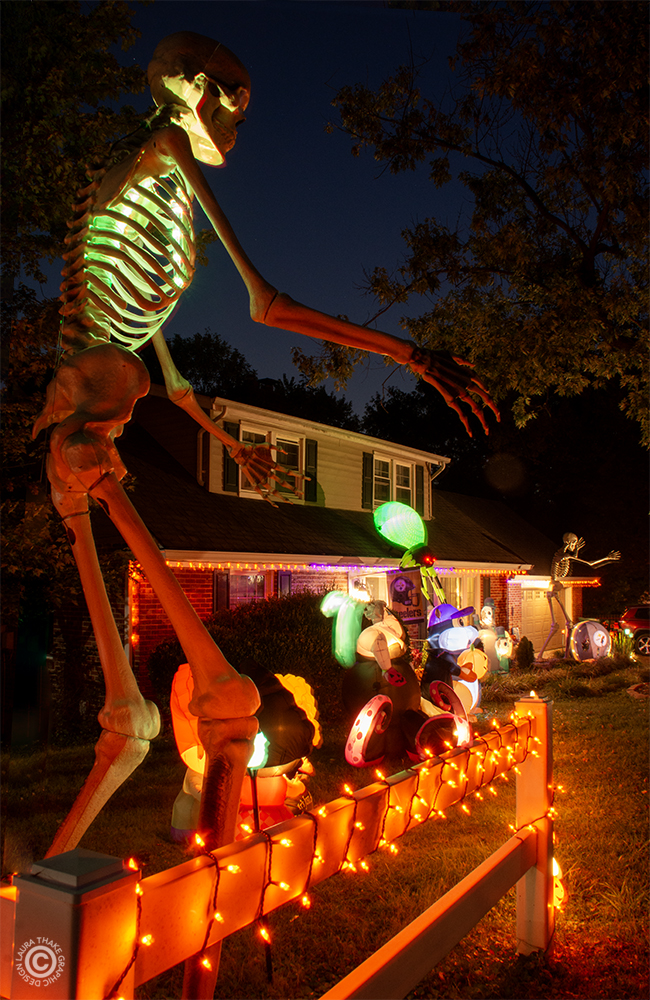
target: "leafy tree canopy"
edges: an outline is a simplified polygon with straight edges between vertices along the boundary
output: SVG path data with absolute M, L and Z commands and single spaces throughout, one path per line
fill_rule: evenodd
M 553 395 L 573 396 L 590 387 L 616 386 L 622 410 L 640 423 L 647 442 L 647 248 L 648 226 L 647 177 L 648 95 L 647 9 L 633 0 L 578 2 L 479 2 L 426 4 L 417 7 L 458 12 L 465 29 L 452 62 L 459 88 L 450 99 L 420 93 L 416 66 L 401 67 L 375 91 L 362 84 L 342 88 L 333 102 L 340 112 L 339 126 L 352 137 L 354 155 L 366 147 L 394 173 L 424 168 L 438 189 L 455 178 L 467 188 L 467 209 L 454 224 L 427 216 L 403 232 L 407 256 L 394 274 L 378 266 L 369 285 L 384 309 L 417 293 L 430 299 L 433 307 L 414 319 L 401 320 L 413 338 L 424 346 L 450 350 L 472 360 L 497 400 L 510 399 L 520 427 Z
M 170 352 L 179 370 L 191 383 L 195 391 L 212 397 L 217 396 L 352 430 L 359 430 L 360 422 L 350 401 L 327 390 L 322 386 L 312 387 L 305 376 L 299 380 L 285 375 L 281 379 L 259 378 L 256 372 L 238 349 L 234 348 L 219 335 L 207 330 L 186 339 L 177 334 L 168 341 Z M 162 384 L 164 379 L 153 348 L 149 345 L 141 354 L 153 382 Z
M 45 498 L 45 455 L 48 447 L 43 438 L 31 442 L 31 426 L 43 404 L 45 388 L 55 366 L 59 303 L 55 300 L 39 301 L 36 292 L 19 280 L 25 276 L 43 282 L 42 261 L 60 257 L 74 191 L 85 183 L 84 167 L 106 144 L 133 127 L 135 112 L 128 106 L 115 111 L 114 102 L 123 94 L 143 90 L 145 75 L 139 67 L 122 68 L 110 50 L 116 43 L 127 49 L 139 34 L 131 27 L 132 8 L 118 0 L 91 5 L 70 1 L 29 3 L 6 0 L 2 6 L 2 160 L 3 180 L 1 264 L 2 268 L 2 395 L 4 431 L 2 438 L 3 492 L 3 622 L 9 627 L 16 625 L 25 588 L 35 581 L 41 585 L 41 595 L 51 608 L 65 607 L 83 600 L 77 573 L 61 521 Z M 109 585 L 120 577 L 107 571 Z
M 3 275 L 13 280 L 21 271 L 44 282 L 40 261 L 59 258 L 74 189 L 84 184 L 84 165 L 114 139 L 133 128 L 137 116 L 129 105 L 117 111 L 110 105 L 123 95 L 143 91 L 147 79 L 138 66 L 122 67 L 109 49 L 117 43 L 127 50 L 140 34 L 131 25 L 133 10 L 124 0 L 109 0 L 92 6 L 69 0 L 33 3 L 5 0 L 2 6 L 2 100 L 3 226 L 2 257 Z
M 431 387 L 420 381 L 411 393 L 392 388 L 375 396 L 364 412 L 363 431 L 379 438 L 437 453 L 451 459 L 451 463 L 434 483 L 434 488 L 505 503 L 525 520 L 559 544 L 566 530 L 584 536 L 589 546 L 584 558 L 595 558 L 614 549 L 621 551 L 621 562 L 603 569 L 600 588 L 584 590 L 584 615 L 615 615 L 627 604 L 637 604 L 647 587 L 648 520 L 647 515 L 647 453 L 636 439 L 620 406 L 620 394 L 610 385 L 574 397 L 553 395 L 540 407 L 537 418 L 520 429 L 506 406 L 502 420 L 488 435 L 471 439 L 460 430 L 454 415 Z M 435 549 L 435 525 L 431 542 Z

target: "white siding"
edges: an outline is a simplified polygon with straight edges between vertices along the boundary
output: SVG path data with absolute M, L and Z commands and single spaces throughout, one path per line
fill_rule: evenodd
M 222 426 L 224 421 L 238 423 L 245 429 L 264 434 L 273 442 L 277 437 L 298 440 L 302 443 L 304 462 L 304 441 L 308 439 L 318 442 L 318 504 L 336 509 L 362 510 L 362 465 L 364 452 L 375 454 L 392 462 L 412 466 L 412 501 L 415 506 L 415 465 L 424 466 L 424 516 L 427 520 L 431 516 L 430 503 L 430 475 L 426 465 L 433 464 L 436 468 L 447 460 L 437 455 L 395 445 L 348 431 L 225 400 L 217 400 L 215 408 L 218 413 L 225 404 L 227 413 L 217 422 Z M 207 482 L 210 492 L 223 493 L 223 445 L 212 437 Z

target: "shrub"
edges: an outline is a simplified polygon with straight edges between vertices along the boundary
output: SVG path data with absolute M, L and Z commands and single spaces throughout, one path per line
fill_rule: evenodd
M 517 669 L 525 671 L 529 670 L 535 660 L 535 652 L 531 641 L 524 635 L 516 646 L 514 657 L 514 664 Z
M 632 658 L 634 653 L 634 638 L 627 630 L 621 630 L 612 637 L 612 647 L 611 652 L 613 656 L 619 656 L 628 658 Z
M 305 678 L 314 690 L 321 715 L 333 722 L 343 718 L 340 695 L 343 670 L 333 657 L 331 645 L 332 621 L 320 612 L 321 595 L 306 592 L 242 605 L 236 609 L 220 611 L 204 621 L 205 626 L 230 663 L 235 667 L 249 657 L 275 673 L 293 673 Z M 173 676 L 178 666 L 187 660 L 177 639 L 167 639 L 152 652 L 147 665 L 157 705 L 168 706 Z

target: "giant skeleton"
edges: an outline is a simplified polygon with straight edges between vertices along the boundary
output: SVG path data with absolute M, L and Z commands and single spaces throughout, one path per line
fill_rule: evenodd
M 62 290 L 61 359 L 33 434 L 52 424 L 48 470 L 54 504 L 64 520 L 83 583 L 105 677 L 106 701 L 98 719 L 103 730 L 96 748 L 96 764 L 48 853 L 55 854 L 73 848 L 103 804 L 142 760 L 160 726 L 157 707 L 141 696 L 112 616 L 94 546 L 88 510 L 88 495 L 101 503 L 146 572 L 180 640 L 192 669 L 195 690 L 189 710 L 199 718 L 199 730 L 208 758 L 200 826 L 209 850 L 233 838 L 239 791 L 257 726 L 258 693 L 251 680 L 235 671 L 204 629 L 119 483 L 125 471 L 114 442 L 131 416 L 135 401 L 149 391 L 149 376 L 136 352 L 151 340 L 160 361 L 169 398 L 226 446 L 256 489 L 271 502 L 291 474 L 275 461 L 268 445 L 242 446 L 211 421 L 196 402 L 191 386 L 176 370 L 161 330 L 193 276 L 195 256 L 191 201 L 196 197 L 249 290 L 251 317 L 267 325 L 385 355 L 409 367 L 438 389 L 470 431 L 463 405 L 486 426 L 481 404 L 495 409 L 483 386 L 461 362 L 420 349 L 410 342 L 319 313 L 276 291 L 257 271 L 245 253 L 205 179 L 198 162 L 219 166 L 234 144 L 236 126 L 243 121 L 250 94 L 250 76 L 235 55 L 216 41 L 191 33 L 177 33 L 159 43 L 147 74 L 158 110 L 137 131 L 114 146 L 101 166 L 89 172 L 90 184 L 79 193 L 70 230 Z

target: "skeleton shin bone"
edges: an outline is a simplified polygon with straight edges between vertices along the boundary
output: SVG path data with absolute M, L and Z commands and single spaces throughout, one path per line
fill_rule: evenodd
M 101 807 L 146 755 L 150 741 L 159 731 L 158 708 L 142 698 L 123 648 L 106 593 L 89 522 L 87 494 L 96 498 L 112 519 L 147 574 L 181 642 L 193 670 L 195 687 L 192 709 L 200 718 L 226 725 L 233 749 L 207 755 L 212 770 L 232 772 L 243 774 L 257 724 L 253 716 L 259 705 L 259 696 L 252 680 L 240 676 L 228 663 L 199 620 L 150 535 L 118 482 L 124 471 L 113 442 L 130 416 L 136 399 L 147 391 L 149 382 L 141 362 L 134 354 L 116 345 L 102 344 L 77 353 L 63 362 L 55 378 L 44 423 L 61 420 L 52 436 L 48 469 L 55 506 L 63 518 L 82 581 L 97 642 L 106 684 L 106 701 L 98 720 L 104 731 L 97 745 L 95 766 L 48 853 L 52 854 L 73 848 Z M 212 839 L 230 838 L 234 834 L 234 829 L 212 831 Z

